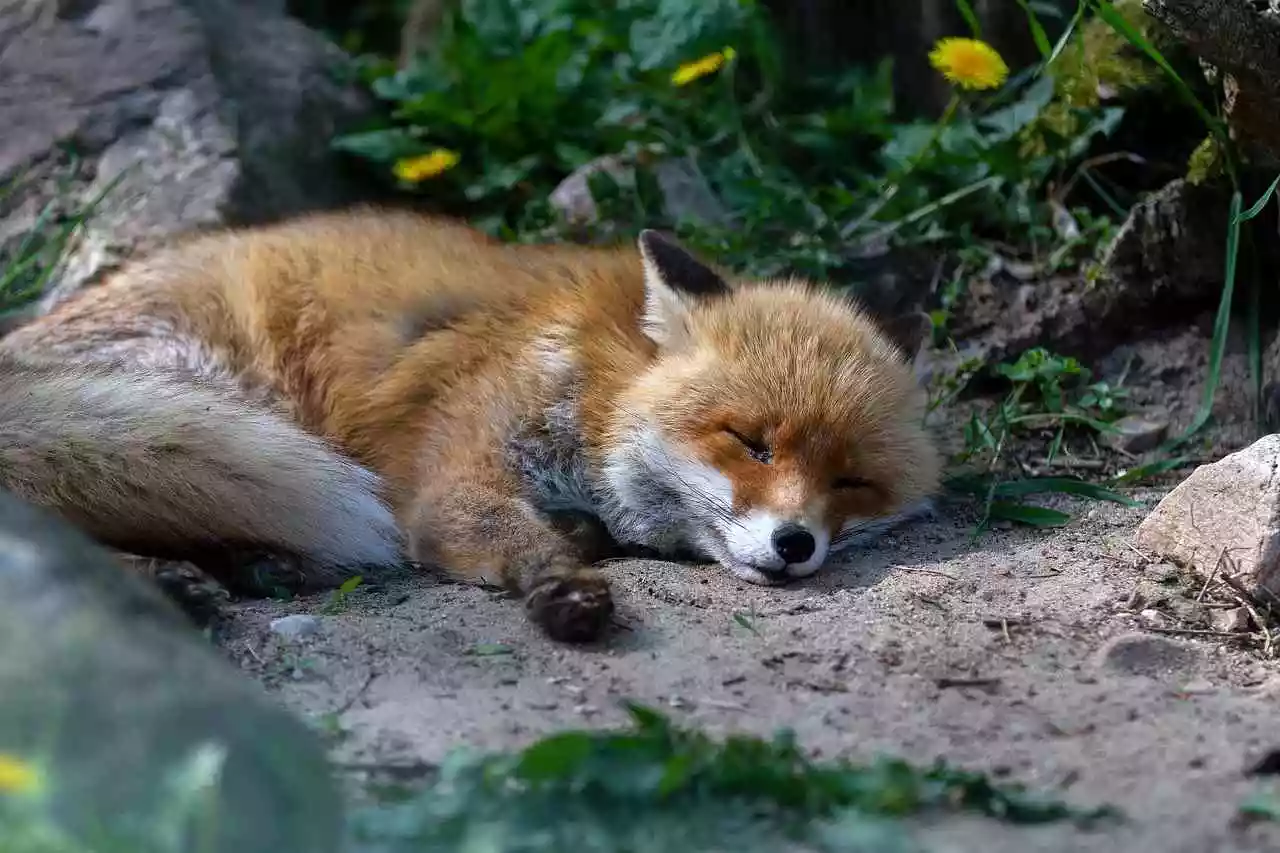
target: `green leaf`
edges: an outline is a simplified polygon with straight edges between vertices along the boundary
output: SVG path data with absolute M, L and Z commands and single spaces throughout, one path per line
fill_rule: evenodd
M 1182 434 L 1169 443 L 1168 447 L 1175 447 L 1187 441 L 1201 430 L 1211 417 L 1217 388 L 1221 377 L 1221 369 L 1228 335 L 1238 257 L 1241 224 L 1240 217 L 1242 198 L 1239 190 L 1232 193 L 1228 229 L 1225 275 L 1211 341 L 1208 373 L 1201 403 L 1191 423 Z
M 1008 106 L 984 116 L 980 121 L 980 125 L 991 130 L 990 139 L 1001 140 L 1009 139 L 1033 122 L 1053 99 L 1055 82 L 1052 74 L 1045 73 L 1038 76 L 1031 85 L 1026 88 L 1021 98 Z
M 1036 13 L 1027 0 L 1017 0 L 1018 4 L 1022 7 L 1026 15 L 1033 39 L 1042 57 L 1047 60 L 1053 54 L 1053 49 Z
M 654 710 L 630 705 L 635 725 L 622 731 L 568 731 L 552 735 L 515 754 L 456 754 L 441 767 L 439 780 L 408 801 L 367 807 L 355 816 L 351 830 L 359 851 L 389 853 L 482 850 L 498 853 L 551 853 L 569 849 L 614 853 L 707 852 L 721 850 L 755 853 L 801 847 L 829 853 L 904 853 L 917 850 L 901 818 L 944 812 L 971 812 L 1014 823 L 1033 824 L 1064 820 L 1091 822 L 1112 813 L 1106 810 L 1083 812 L 994 783 L 983 774 L 951 768 L 941 763 L 921 767 L 890 757 L 867 763 L 810 760 L 786 730 L 768 740 L 741 734 L 717 741 L 696 730 L 677 728 Z
M 972 34 L 973 38 L 978 39 L 982 39 L 982 34 L 980 22 L 971 4 L 966 0 L 955 0 L 956 8 L 964 19 Z
M 989 507 L 988 518 L 993 519 L 1001 519 L 1024 524 L 1035 527 L 1055 527 L 1062 526 L 1070 522 L 1071 518 L 1069 514 L 1048 508 L 1032 505 L 1002 501 L 993 501 Z
M 501 656 L 513 654 L 515 650 L 511 647 L 503 644 L 491 643 L 481 643 L 470 648 L 469 653 L 476 656 Z
M 1093 499 L 1113 502 L 1132 507 L 1141 506 L 1139 502 L 1099 485 L 1076 478 L 1064 477 L 1041 477 L 1002 482 L 994 490 L 994 495 L 1000 497 L 1019 497 L 1032 494 L 1053 493 L 1069 494 Z
M 1173 456 L 1131 468 L 1113 477 L 1110 482 L 1114 485 L 1122 485 L 1131 484 L 1141 480 L 1174 470 L 1181 467 L 1189 462 L 1190 458 L 1186 456 Z
M 428 148 L 416 133 L 400 128 L 390 128 L 351 134 L 337 137 L 330 143 L 332 148 L 381 164 L 392 163 L 406 157 L 424 153 Z
M 1069 42 L 1075 30 L 1082 18 L 1087 8 L 1089 0 L 1078 0 L 1077 7 L 1068 25 L 1055 44 L 1052 51 L 1045 61 L 1045 66 L 1053 64 Z
M 1237 223 L 1246 221 L 1255 218 L 1273 195 L 1280 184 L 1280 175 L 1277 176 L 1261 197 L 1247 211 L 1237 214 L 1232 221 Z
M 1254 791 L 1245 801 L 1240 804 L 1239 809 L 1240 814 L 1246 817 L 1274 822 L 1280 822 L 1280 800 L 1274 792 Z

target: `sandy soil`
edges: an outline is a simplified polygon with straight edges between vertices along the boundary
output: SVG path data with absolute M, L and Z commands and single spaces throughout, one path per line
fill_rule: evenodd
M 494 593 L 425 576 L 393 578 L 357 589 L 336 609 L 322 596 L 285 603 L 257 601 L 235 603 L 221 626 L 219 642 L 233 661 L 262 680 L 285 705 L 334 733 L 334 755 L 344 765 L 412 766 L 437 761 L 453 746 L 512 747 L 559 728 L 619 724 L 623 698 L 650 704 L 714 732 L 744 730 L 765 734 L 789 726 L 816 755 L 863 757 L 888 752 L 924 762 L 939 758 L 1059 794 L 1081 806 L 1112 804 L 1127 813 L 1127 822 L 1089 831 L 1062 823 L 1028 830 L 985 819 L 951 819 L 918 827 L 931 849 L 942 851 L 1071 850 L 1256 851 L 1280 847 L 1280 825 L 1242 823 L 1236 808 L 1260 783 L 1245 768 L 1280 744 L 1280 667 L 1253 648 L 1216 637 L 1168 632 L 1185 625 L 1194 585 L 1168 565 L 1147 559 L 1129 544 L 1134 528 L 1163 492 L 1151 488 L 1135 493 L 1143 508 L 1056 502 L 1079 513 L 1068 527 L 1055 531 L 995 530 L 971 542 L 972 515 L 953 505 L 803 583 L 782 590 L 750 586 L 713 567 L 627 561 L 610 566 L 623 625 L 599 648 L 577 649 L 551 643 L 527 624 L 517 604 Z M 1198 398 L 1192 385 L 1204 348 L 1194 336 L 1160 349 L 1186 352 L 1185 382 L 1162 368 L 1147 381 L 1147 397 L 1176 391 L 1175 421 L 1188 416 Z M 289 641 L 270 632 L 270 620 L 287 613 L 315 613 L 323 624 L 313 637 Z M 1237 447 L 1248 433 L 1230 425 L 1217 433 L 1214 453 Z

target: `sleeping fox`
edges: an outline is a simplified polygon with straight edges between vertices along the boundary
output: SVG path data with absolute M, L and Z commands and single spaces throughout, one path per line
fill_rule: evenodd
M 471 581 L 503 584 L 523 598 L 528 614 L 552 639 L 587 642 L 609 625 L 614 603 L 592 543 L 702 558 L 751 583 L 772 584 L 812 574 L 836 550 L 924 506 L 938 484 L 940 460 L 922 425 L 923 396 L 901 352 L 856 304 L 812 283 L 736 281 L 655 231 L 644 231 L 633 248 L 503 245 L 461 223 L 409 213 L 361 209 L 194 237 L 124 266 L 109 278 L 0 340 L 0 486 L 56 512 L 112 548 L 203 563 L 237 549 L 288 558 L 314 583 L 328 583 L 357 568 L 414 561 Z

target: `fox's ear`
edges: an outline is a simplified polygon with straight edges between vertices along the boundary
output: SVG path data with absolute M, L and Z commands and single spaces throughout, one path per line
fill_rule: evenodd
M 672 240 L 651 229 L 640 232 L 638 242 L 643 261 L 646 299 L 642 323 L 645 334 L 661 346 L 677 345 L 688 330 L 689 306 L 698 300 L 718 297 L 729 293 L 730 287 L 718 274 Z

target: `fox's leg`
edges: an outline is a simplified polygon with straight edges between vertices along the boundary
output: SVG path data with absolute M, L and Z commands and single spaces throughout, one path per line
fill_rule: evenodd
M 541 516 L 520 495 L 515 481 L 497 470 L 482 472 L 460 465 L 444 470 L 436 469 L 411 506 L 405 524 L 411 558 L 419 562 L 433 565 L 462 580 L 499 584 L 523 597 L 528 616 L 555 640 L 583 642 L 597 638 L 610 623 L 614 608 L 609 584 L 599 570 L 587 565 L 572 541 Z

